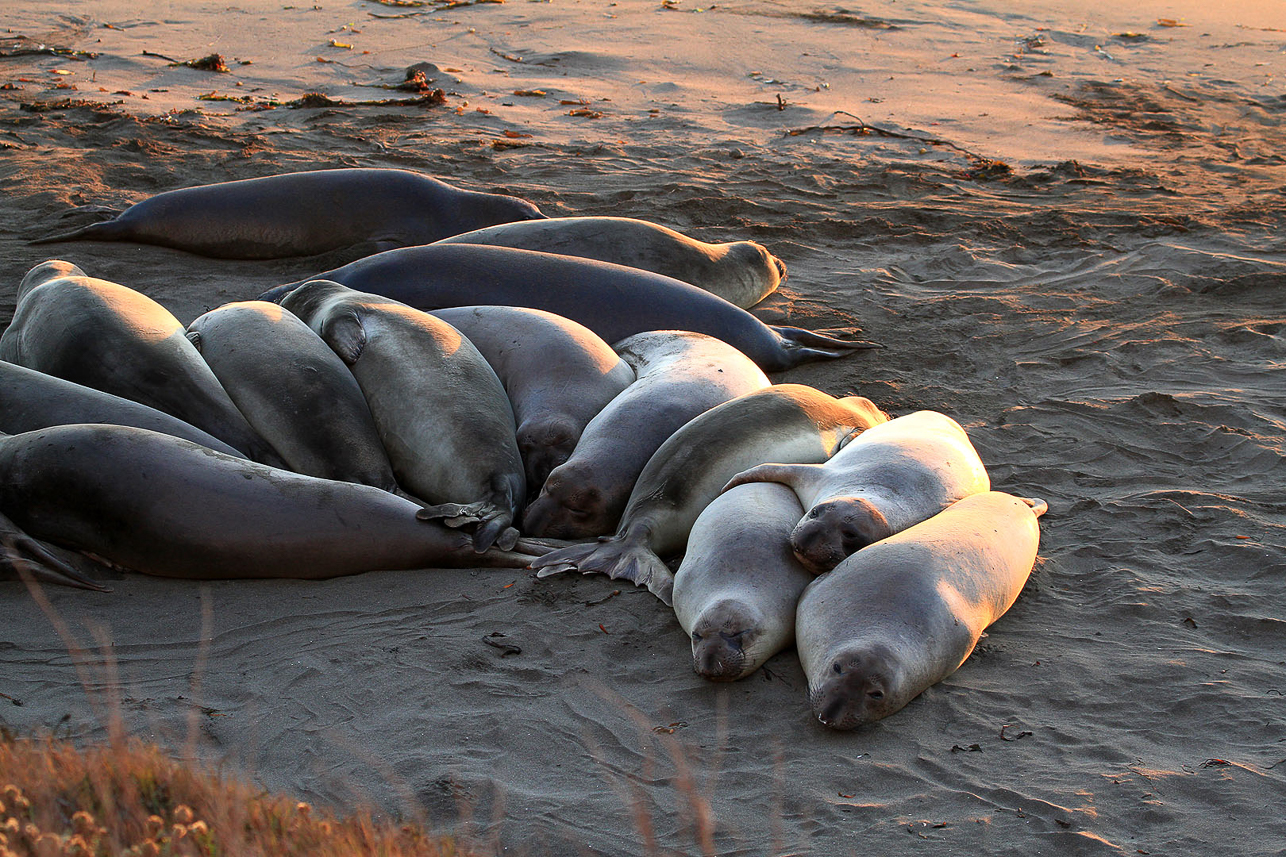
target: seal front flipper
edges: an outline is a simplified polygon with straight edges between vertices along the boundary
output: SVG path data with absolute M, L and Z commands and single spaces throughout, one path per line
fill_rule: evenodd
M 1019 497 L 1019 499 L 1031 508 L 1034 515 L 1038 518 L 1047 513 L 1049 508 L 1048 504 L 1045 500 L 1038 498 Z
M 103 592 L 113 591 L 84 575 L 53 552 L 50 547 L 30 536 L 7 517 L 0 513 L 0 567 L 8 568 L 21 578 L 27 575 L 52 583 Z
M 800 477 L 808 473 L 820 470 L 821 465 L 801 465 L 773 464 L 769 463 L 756 466 L 742 472 L 733 477 L 723 488 L 723 493 L 736 486 L 756 482 L 776 482 L 793 488 L 797 486 Z
M 351 366 L 357 362 L 366 346 L 367 340 L 366 332 L 361 320 L 356 312 L 349 311 L 332 316 L 325 321 L 320 332 L 323 339 L 347 365 Z

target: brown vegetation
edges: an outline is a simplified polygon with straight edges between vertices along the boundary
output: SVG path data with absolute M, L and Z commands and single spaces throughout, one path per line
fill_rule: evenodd
M 341 819 L 285 796 L 270 794 L 247 783 L 172 760 L 157 748 L 130 738 L 81 750 L 61 740 L 20 738 L 0 734 L 0 857 L 79 857 L 189 855 L 236 855 L 240 857 L 299 855 L 367 855 L 447 857 L 472 853 L 451 839 L 429 834 L 417 826 L 376 821 L 364 810 Z

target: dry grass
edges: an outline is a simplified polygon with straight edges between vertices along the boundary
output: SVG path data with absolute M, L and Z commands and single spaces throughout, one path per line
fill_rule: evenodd
M 249 784 L 172 760 L 158 748 L 129 738 L 82 750 L 65 741 L 0 735 L 0 857 L 53 857 L 57 855 L 80 857 L 188 855 L 246 857 L 381 855 L 385 857 L 449 857 L 476 854 L 450 839 L 428 833 L 417 826 L 374 821 L 366 811 L 340 819 L 290 798 L 269 794 Z

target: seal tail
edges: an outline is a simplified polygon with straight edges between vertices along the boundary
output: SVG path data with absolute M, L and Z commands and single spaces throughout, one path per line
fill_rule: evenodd
M 34 245 L 39 245 L 69 241 L 85 240 L 94 241 L 117 241 L 129 239 L 128 230 L 122 226 L 120 222 L 114 219 L 90 224 L 68 232 L 43 237 L 31 240 L 27 243 Z
M 592 544 L 574 546 L 551 552 L 532 563 L 532 567 L 538 569 L 537 577 L 545 577 L 565 571 L 577 570 L 584 574 L 606 574 L 610 579 L 629 580 L 637 586 L 645 586 L 665 604 L 670 606 L 672 598 L 673 575 L 663 561 L 646 545 L 614 537 Z
M 308 280 L 281 285 L 268 290 L 263 293 L 256 298 L 257 300 L 280 304 L 284 298 L 296 289 L 305 284 Z
M 102 592 L 113 591 L 82 573 L 56 552 L 56 548 L 30 536 L 4 515 L 0 514 L 0 568 L 7 567 L 22 579 L 37 579 L 56 584 Z
M 855 350 L 884 348 L 882 344 L 864 340 L 849 340 L 833 338 L 820 333 L 796 327 L 784 326 L 771 326 L 788 344 L 802 347 L 811 347 L 820 351 L 839 352 L 833 356 L 839 356 L 848 351 Z
M 489 548 L 485 552 L 474 555 L 469 561 L 468 567 L 517 568 L 527 568 L 536 556 L 522 550 L 520 544 L 516 550 L 505 550 L 497 546 Z
M 1049 508 L 1048 504 L 1044 499 L 1021 497 L 1020 499 L 1032 509 L 1034 515 L 1038 518 L 1042 516 L 1047 512 Z

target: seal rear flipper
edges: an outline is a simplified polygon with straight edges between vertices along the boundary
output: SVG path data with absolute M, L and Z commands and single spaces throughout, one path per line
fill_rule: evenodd
M 582 561 L 594 555 L 599 549 L 612 542 L 611 537 L 603 537 L 589 543 L 575 544 L 548 552 L 532 563 L 531 567 L 538 570 L 537 577 L 542 578 L 567 571 L 580 570 Z
M 417 519 L 424 521 L 441 520 L 443 524 L 453 529 L 457 529 L 466 525 L 480 523 L 485 519 L 487 511 L 492 508 L 489 504 L 482 502 L 468 504 L 448 503 L 433 505 L 426 505 L 417 512 Z
M 469 563 L 469 567 L 526 568 L 527 568 L 535 557 L 525 552 L 513 550 L 505 550 L 498 547 L 492 547 L 481 553 L 476 553 Z
M 258 296 L 256 300 L 279 304 L 291 293 L 303 285 L 307 281 L 297 281 L 297 282 L 281 285 L 268 290 Z
M 884 348 L 881 344 L 864 340 L 845 340 L 829 337 L 819 333 L 801 328 L 788 326 L 770 326 L 772 330 L 778 333 L 786 343 L 796 346 L 801 346 L 800 351 L 812 350 L 801 347 L 808 346 L 821 350 L 828 354 L 837 350 L 841 353 L 833 356 L 838 356 L 846 351 L 855 350 Z
M 673 585 L 673 576 L 662 560 L 647 545 L 614 537 L 593 544 L 576 546 L 547 554 L 532 564 L 539 569 L 538 578 L 574 568 L 584 574 L 604 574 L 613 579 L 627 580 L 638 586 L 645 586 L 669 606 Z
M 39 245 L 69 241 L 83 240 L 100 241 L 115 241 L 126 240 L 130 238 L 129 230 L 118 221 L 113 219 L 100 222 L 92 223 L 69 232 L 61 233 L 30 240 L 28 244 Z
M 113 591 L 83 574 L 68 561 L 55 553 L 62 550 L 46 544 L 30 536 L 7 517 L 0 513 L 0 568 L 7 568 L 20 578 L 28 576 L 56 584 L 102 592 Z
M 512 550 L 516 545 L 521 534 L 513 525 L 512 516 L 507 513 L 501 513 L 478 528 L 473 535 L 473 542 L 475 551 L 482 553 L 494 546 L 506 551 Z

